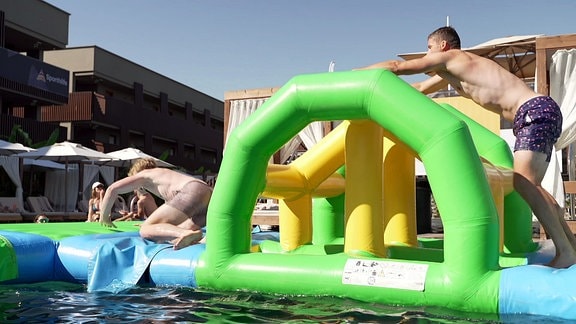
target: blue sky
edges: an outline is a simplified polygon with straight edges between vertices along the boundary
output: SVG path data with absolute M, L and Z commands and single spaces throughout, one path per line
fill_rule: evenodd
M 469 47 L 499 37 L 536 34 L 555 35 L 576 33 L 574 21 L 576 0 L 515 0 L 488 0 L 484 1 L 446 0 L 429 1 L 419 0 L 390 1 L 382 0 L 329 1 L 315 0 L 120 0 L 79 1 L 75 0 L 46 0 L 51 4 L 71 14 L 69 30 L 69 47 L 96 45 L 218 99 L 223 100 L 226 91 L 282 86 L 295 75 L 326 72 L 331 60 L 335 61 L 335 71 L 342 71 L 388 59 L 396 59 L 400 53 L 426 51 L 426 36 L 436 28 L 445 25 L 447 16 L 460 34 L 463 47 Z

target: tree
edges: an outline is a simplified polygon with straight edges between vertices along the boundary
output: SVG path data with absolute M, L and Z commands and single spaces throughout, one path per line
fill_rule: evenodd
M 8 138 L 9 142 L 15 143 L 19 142 L 24 145 L 33 148 L 38 148 L 54 144 L 58 140 L 59 136 L 59 129 L 55 129 L 51 134 L 47 140 L 38 142 L 36 143 L 32 143 L 32 140 L 27 132 L 22 129 L 21 125 L 14 125 Z M 18 140 L 20 137 L 21 141 Z

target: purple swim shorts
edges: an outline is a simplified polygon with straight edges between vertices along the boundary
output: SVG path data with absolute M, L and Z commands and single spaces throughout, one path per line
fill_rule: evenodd
M 529 100 L 519 107 L 514 119 L 513 132 L 516 137 L 514 151 L 525 150 L 540 152 L 546 154 L 546 162 L 550 161 L 551 155 L 554 150 L 554 145 L 561 133 L 562 129 L 562 115 L 558 105 L 550 96 L 539 96 Z

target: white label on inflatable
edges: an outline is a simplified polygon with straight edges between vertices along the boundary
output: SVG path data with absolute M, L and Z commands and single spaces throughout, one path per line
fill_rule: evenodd
M 342 283 L 345 284 L 394 288 L 419 291 L 423 291 L 425 286 L 425 282 L 428 265 L 415 263 L 406 263 L 390 261 L 382 261 L 362 259 L 349 259 L 345 265 L 342 277 Z

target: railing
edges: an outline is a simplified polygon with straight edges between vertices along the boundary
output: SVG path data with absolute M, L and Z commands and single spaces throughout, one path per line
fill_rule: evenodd
M 36 120 L 22 118 L 4 114 L 0 114 L 0 137 L 7 139 L 11 134 L 12 130 L 16 125 L 20 125 L 25 134 L 31 139 L 32 143 L 40 142 L 46 140 L 52 134 L 54 130 L 59 129 L 59 134 L 58 141 L 64 141 L 66 138 L 66 127 L 60 127 L 58 124 L 41 122 Z M 17 134 L 15 140 L 18 142 L 25 143 L 25 137 L 21 134 Z

